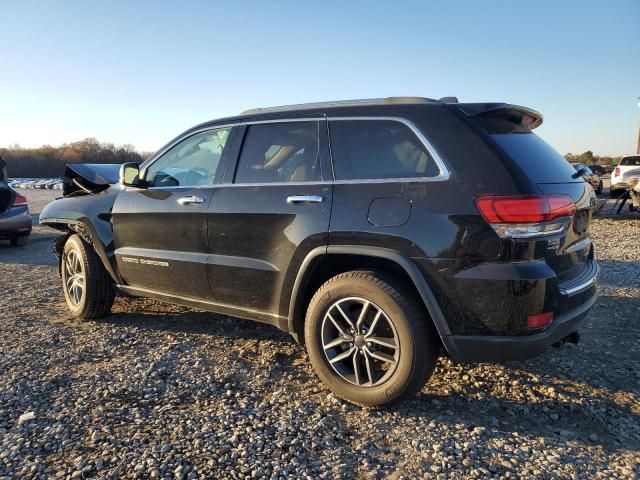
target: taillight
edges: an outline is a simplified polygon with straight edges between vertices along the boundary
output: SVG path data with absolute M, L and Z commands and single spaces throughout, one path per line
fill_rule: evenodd
M 547 312 L 541 314 L 529 316 L 527 319 L 527 327 L 530 329 L 538 329 L 543 328 L 549 325 L 553 320 L 554 316 L 554 312 Z
M 619 176 L 620 174 L 620 168 L 618 167 L 616 167 L 614 171 L 614 176 Z
M 27 198 L 24 196 L 17 193 L 15 195 L 14 201 L 12 206 L 26 206 L 27 204 Z
M 483 217 L 501 237 L 516 238 L 526 238 L 544 235 L 549 235 L 562 232 L 575 212 L 575 204 L 568 195 L 556 194 L 552 195 L 486 196 L 476 197 L 476 206 Z

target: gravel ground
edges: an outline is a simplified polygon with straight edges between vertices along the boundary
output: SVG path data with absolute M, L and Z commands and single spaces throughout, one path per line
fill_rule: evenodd
M 146 300 L 118 299 L 109 318 L 83 324 L 69 317 L 64 306 L 50 243 L 56 233 L 36 225 L 30 245 L 23 250 L 0 246 L 0 478 L 200 478 L 355 478 L 638 478 L 640 471 L 640 288 L 639 259 L 640 217 L 602 217 L 595 219 L 592 230 L 603 272 L 599 299 L 584 330 L 581 345 L 552 349 L 535 360 L 502 364 L 458 365 L 442 358 L 432 379 L 419 396 L 398 406 L 381 410 L 365 410 L 337 400 L 318 382 L 301 347 L 272 327 Z M 25 190 L 34 215 L 59 192 Z

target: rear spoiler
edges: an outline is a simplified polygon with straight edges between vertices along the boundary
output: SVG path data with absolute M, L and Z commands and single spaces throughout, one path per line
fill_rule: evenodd
M 504 103 L 465 103 L 454 105 L 469 117 L 474 117 L 487 127 L 487 122 L 509 123 L 514 126 L 522 130 L 533 130 L 542 124 L 543 120 L 542 114 L 532 109 L 516 105 Z
M 66 164 L 63 180 L 63 195 L 66 196 L 74 192 L 80 191 L 89 194 L 97 193 L 106 189 L 109 185 L 117 183 L 119 179 L 120 164 Z

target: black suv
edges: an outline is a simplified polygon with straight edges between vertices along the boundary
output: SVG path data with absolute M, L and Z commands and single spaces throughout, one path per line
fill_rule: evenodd
M 123 164 L 119 178 L 105 166 L 69 166 L 64 197 L 46 206 L 39 221 L 66 233 L 57 241 L 63 289 L 70 311 L 84 320 L 108 314 L 116 292 L 147 297 L 272 324 L 304 343 L 316 372 L 336 395 L 358 404 L 377 405 L 399 400 L 418 391 L 430 376 L 440 351 L 457 361 L 488 361 L 530 358 L 566 338 L 573 339 L 595 301 L 598 269 L 588 231 L 596 196 L 567 161 L 531 131 L 543 121 L 535 110 L 502 103 L 458 103 L 456 99 L 399 98 L 325 103 L 250 110 L 240 115 L 199 125 L 176 137 L 143 165 Z

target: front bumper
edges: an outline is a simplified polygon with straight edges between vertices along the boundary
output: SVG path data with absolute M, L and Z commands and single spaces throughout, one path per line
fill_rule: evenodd
M 532 358 L 541 354 L 550 346 L 570 334 L 578 330 L 584 323 L 589 312 L 597 298 L 594 287 L 594 294 L 583 304 L 555 318 L 551 325 L 540 333 L 526 336 L 519 336 L 453 335 L 447 338 L 454 347 L 451 353 L 454 360 L 462 362 L 471 362 L 521 360 Z

